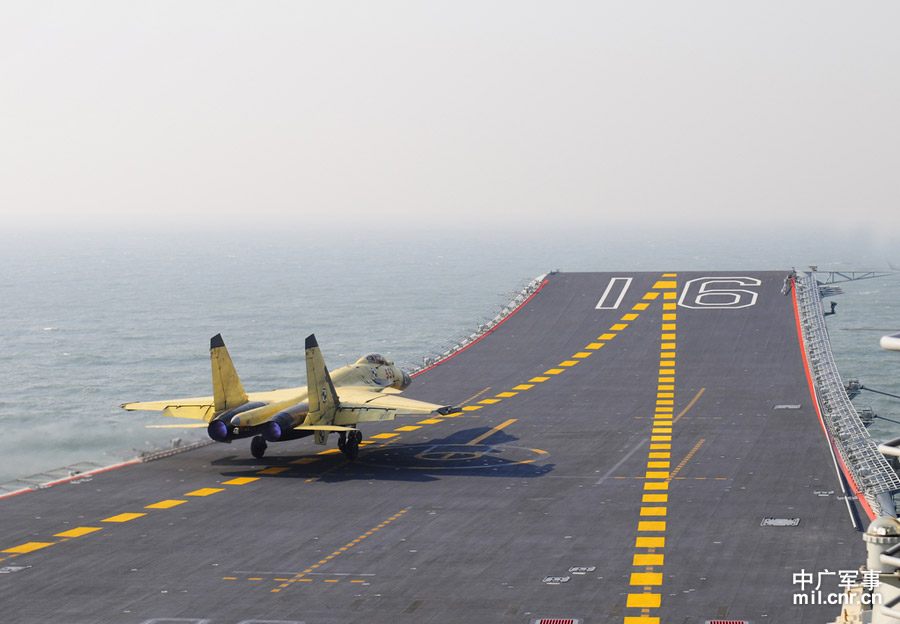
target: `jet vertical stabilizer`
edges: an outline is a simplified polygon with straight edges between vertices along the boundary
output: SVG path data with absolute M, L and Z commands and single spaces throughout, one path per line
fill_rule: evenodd
M 307 422 L 311 425 L 332 425 L 339 405 L 339 400 L 314 334 L 310 334 L 306 339 L 305 347 L 306 353 L 308 396 L 309 410 Z M 316 442 L 323 445 L 328 433 L 323 436 L 317 435 Z
M 215 414 L 238 407 L 248 402 L 248 396 L 245 392 L 220 333 L 210 340 L 210 355 L 211 359 Z

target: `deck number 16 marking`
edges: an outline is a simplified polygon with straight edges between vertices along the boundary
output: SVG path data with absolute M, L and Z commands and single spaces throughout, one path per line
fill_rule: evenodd
M 678 302 L 678 306 L 694 309 L 736 309 L 749 307 L 756 304 L 758 293 L 747 288 L 759 287 L 762 283 L 758 278 L 744 277 L 701 277 L 690 280 L 685 283 Z M 632 282 L 631 277 L 612 277 L 595 309 L 618 309 Z

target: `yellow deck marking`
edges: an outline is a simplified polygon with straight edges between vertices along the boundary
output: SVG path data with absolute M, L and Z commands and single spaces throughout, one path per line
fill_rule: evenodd
M 638 525 L 638 531 L 641 532 L 647 531 L 648 532 L 653 532 L 658 531 L 665 532 L 666 522 L 664 521 L 640 521 Z
M 658 392 L 657 394 L 657 398 L 670 398 L 674 399 L 674 392 Z
M 639 314 L 631 313 L 624 315 L 621 320 L 624 321 L 630 321 L 634 320 L 638 318 Z
M 278 474 L 287 471 L 291 469 L 288 467 L 271 467 L 259 471 L 255 474 L 264 474 L 271 475 Z
M 557 369 L 551 369 L 548 370 L 543 374 L 548 375 L 556 375 L 561 373 L 564 372 L 564 369 L 560 369 L 556 368 Z
M 185 494 L 185 496 L 191 496 L 202 497 L 217 493 L 225 490 L 221 488 L 202 488 Z
M 705 387 L 702 387 L 686 407 L 679 413 L 675 419 L 675 423 L 686 413 L 691 409 L 705 391 Z
M 575 354 L 571 357 L 578 359 L 584 359 L 590 356 L 592 354 L 589 352 L 580 352 Z
M 498 399 L 490 398 L 491 399 L 486 399 L 479 401 L 479 403 L 484 404 L 495 404 L 501 401 L 502 400 Z
M 640 516 L 663 516 L 663 517 L 667 515 L 667 507 L 642 507 L 640 511 Z
M 324 455 L 337 454 L 342 452 L 338 449 L 327 449 L 317 453 L 317 455 Z
M 484 406 L 477 405 L 475 406 L 465 406 L 461 407 L 462 411 L 476 411 L 480 409 Z
M 223 482 L 223 484 L 228 485 L 242 485 L 250 483 L 260 479 L 256 477 L 240 477 Z M 298 463 L 300 460 L 296 460 L 290 463 Z M 312 459 L 310 458 L 302 458 L 305 459 Z
M 662 573 L 649 573 L 645 572 L 643 573 L 632 573 L 631 576 L 630 585 L 648 586 L 661 585 L 662 581 Z
M 627 323 L 620 323 L 612 326 L 610 328 L 611 331 L 620 331 L 626 329 L 628 325 Z
M 659 607 L 661 603 L 661 594 L 644 593 L 640 594 L 628 594 L 626 607 Z
M 642 502 L 646 503 L 647 502 L 667 502 L 668 494 L 644 494 L 642 498 Z
M 395 429 L 395 431 L 402 432 L 407 432 L 416 430 L 422 427 L 413 425 L 411 426 L 406 426 Z
M 650 479 L 666 479 L 670 476 L 668 471 L 647 471 L 645 474 L 645 478 Z
M 568 367 L 575 366 L 578 362 L 575 360 L 567 360 L 565 361 L 560 363 L 559 366 Z
M 502 398 L 509 398 L 517 395 L 519 393 L 515 392 L 511 392 L 507 391 L 508 392 L 502 392 L 495 395 L 495 397 Z
M 288 463 L 295 464 L 305 464 L 314 462 L 318 461 L 319 457 L 301 457 L 300 459 L 294 460 Z
M 595 350 L 600 349 L 606 343 L 590 343 L 585 347 L 586 349 Z
M 652 444 L 651 443 L 650 448 L 656 450 L 666 449 L 670 449 L 671 448 L 671 444 L 661 443 L 657 443 L 659 444 Z
M 471 446 L 477 445 L 483 440 L 489 437 L 511 424 L 515 422 L 518 419 L 510 419 L 506 421 L 495 427 L 486 433 L 480 436 L 465 444 Z
M 386 439 L 398 436 L 400 434 L 394 433 L 381 433 L 374 435 L 370 436 L 371 439 Z
M 623 624 L 660 624 L 660 618 L 656 617 L 651 617 L 641 616 L 637 617 L 631 616 L 626 616 L 623 621 Z
M 677 320 L 677 314 L 675 313 L 663 313 L 662 317 L 664 321 L 672 321 Z
M 670 458 L 671 454 L 672 453 L 666 452 L 650 452 L 649 455 L 650 458 L 659 459 L 666 459 Z
M 145 506 L 145 508 L 150 509 L 166 509 L 174 507 L 178 505 L 188 502 L 184 500 L 165 500 L 149 505 Z
M 32 552 L 56 544 L 55 542 L 50 543 L 46 542 L 29 542 L 19 546 L 4 550 L 1 552 L 8 553 L 23 554 Z
M 634 554 L 633 565 L 638 566 L 656 566 L 664 564 L 664 554 L 639 554 Z
M 663 548 L 665 545 L 665 537 L 656 537 L 638 536 L 636 540 L 635 546 L 641 548 Z
M 677 288 L 677 281 L 664 281 L 660 280 L 662 281 L 657 281 L 653 287 L 653 289 L 670 289 Z M 670 293 L 675 294 L 677 293 Z M 671 294 L 667 293 L 665 294 Z
M 597 340 L 606 341 L 610 340 L 614 338 L 615 338 L 616 334 L 612 333 L 605 333 L 603 334 L 597 338 Z
M 53 535 L 56 537 L 65 537 L 70 538 L 82 536 L 98 531 L 103 529 L 100 527 L 78 527 L 64 532 Z
M 120 523 L 129 521 L 147 515 L 144 513 L 124 513 L 102 520 L 102 522 L 109 522 Z
M 670 468 L 670 461 L 650 461 L 647 465 L 648 468 Z
M 632 310 L 642 311 L 647 309 L 650 305 L 647 303 L 636 303 L 632 308 Z
M 432 419 L 428 419 L 420 421 L 418 421 L 418 424 L 436 424 L 444 421 L 443 420 L 443 419 L 434 418 Z
M 660 328 L 664 331 L 676 331 L 676 324 L 674 323 L 663 323 Z
M 549 452 L 539 449 L 529 449 L 533 452 L 540 454 L 549 454 Z
M 534 384 L 521 384 L 514 387 L 513 386 L 513 390 L 515 390 L 520 391 L 529 389 L 535 386 L 532 385 Z
M 705 439 L 701 439 L 691 450 L 679 464 L 671 474 L 669 478 L 670 479 L 674 478 L 677 474 L 687 463 L 691 458 L 699 449 L 705 442 Z
M 664 299 L 668 300 L 672 300 L 677 299 L 678 295 L 678 293 L 674 292 L 666 292 L 668 293 L 664 293 Z
M 646 300 L 654 300 L 658 298 L 659 294 L 660 293 L 654 292 L 648 292 L 648 293 L 644 295 L 643 299 Z

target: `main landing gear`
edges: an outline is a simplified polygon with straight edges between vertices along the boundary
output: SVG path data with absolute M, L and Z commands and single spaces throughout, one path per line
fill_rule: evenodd
M 262 435 L 258 435 L 252 438 L 250 447 L 253 457 L 259 459 L 263 457 L 265 452 L 267 448 L 267 443 Z
M 359 449 L 359 445 L 363 438 L 361 431 L 356 430 L 348 432 L 341 431 L 339 434 L 338 447 L 347 459 L 351 461 L 355 460 L 358 456 Z

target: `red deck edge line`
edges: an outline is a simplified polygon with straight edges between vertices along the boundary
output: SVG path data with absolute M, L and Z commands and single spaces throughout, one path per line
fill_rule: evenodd
M 853 479 L 834 443 L 824 423 L 808 363 L 807 355 L 802 333 L 795 287 L 792 279 L 792 296 L 794 308 L 795 321 L 798 335 L 798 341 L 801 348 L 803 363 L 810 393 L 820 424 L 827 441 L 833 448 L 841 469 L 852 489 L 853 493 L 864 509 L 870 521 L 875 520 L 876 515 L 869 505 L 866 499 Z
M 449 356 L 412 375 L 413 378 L 445 362 L 466 350 L 491 333 L 499 327 L 515 314 L 531 300 L 547 283 L 549 279 L 545 279 L 535 291 L 500 322 L 488 331 L 472 342 Z
M 137 459 L 101 468 L 54 481 L 40 485 L 48 487 L 109 471 L 123 467 L 132 465 L 142 463 L 142 459 Z M 0 495 L 0 500 L 11 497 L 30 492 L 35 491 L 35 488 L 31 487 L 9 493 Z

